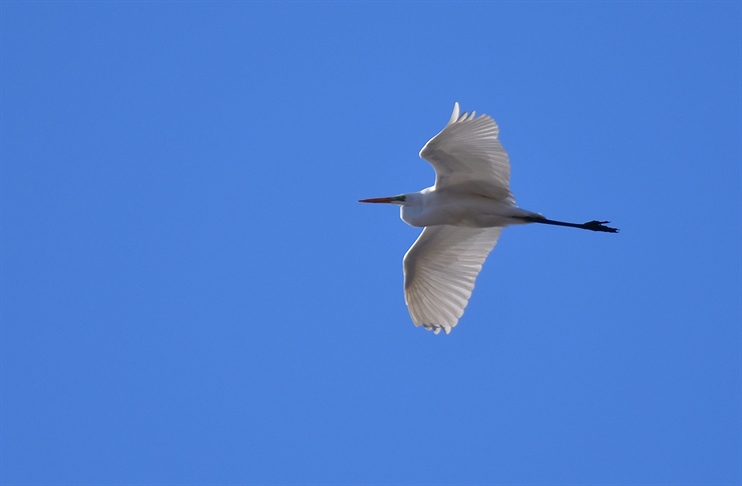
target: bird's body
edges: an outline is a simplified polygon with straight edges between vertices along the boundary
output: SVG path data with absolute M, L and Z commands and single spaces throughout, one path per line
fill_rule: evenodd
M 400 216 L 403 221 L 414 227 L 422 227 L 440 225 L 449 225 L 472 228 L 502 227 L 514 224 L 525 224 L 523 217 L 537 217 L 537 214 L 517 207 L 511 198 L 503 200 L 476 194 L 446 189 L 437 189 L 433 186 L 418 193 L 406 195 L 407 201 L 418 198 L 414 203 L 401 205 Z
M 359 202 L 378 203 L 390 203 L 399 205 L 401 219 L 411 226 L 425 228 L 404 258 L 405 298 L 413 322 L 437 333 L 443 330 L 447 333 L 457 324 L 468 302 L 477 276 L 486 258 L 494 247 L 504 227 L 516 224 L 539 223 L 572 227 L 605 232 L 618 232 L 598 220 L 580 224 L 550 220 L 539 214 L 517 207 L 509 188 L 510 166 L 508 156 L 498 139 L 498 128 L 493 119 L 485 115 L 475 117 L 475 113 L 459 115 L 459 106 L 457 102 L 447 126 L 423 147 L 419 155 L 432 164 L 436 172 L 436 184 L 419 192 L 390 197 L 365 199 Z

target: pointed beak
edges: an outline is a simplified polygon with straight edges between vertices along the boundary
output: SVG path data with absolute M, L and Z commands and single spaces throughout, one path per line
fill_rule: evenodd
M 381 198 L 372 198 L 359 200 L 358 202 L 365 203 L 391 203 L 395 202 L 398 198 L 394 197 L 383 197 Z

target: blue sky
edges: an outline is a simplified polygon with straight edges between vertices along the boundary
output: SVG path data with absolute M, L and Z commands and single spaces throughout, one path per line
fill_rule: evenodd
M 739 484 L 742 479 L 742 407 L 741 12 L 740 2 L 499 3 L 41 2 L 1 2 L 2 302 L 1 306 L 1 484 L 685 484 Z M 434 172 L 416 153 L 446 123 L 454 102 L 496 118 L 512 164 L 511 187 L 520 206 L 566 221 L 611 220 L 622 232 L 616 235 L 534 225 L 506 229 L 480 275 L 468 309 L 451 335 L 434 335 L 412 325 L 403 301 L 401 259 L 420 231 L 400 222 L 396 208 L 357 204 L 358 199 L 417 191 L 433 183 Z

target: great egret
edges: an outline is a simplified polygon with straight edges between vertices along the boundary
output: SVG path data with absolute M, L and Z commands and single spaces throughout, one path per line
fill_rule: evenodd
M 414 324 L 438 333 L 443 329 L 447 335 L 456 326 L 466 307 L 483 263 L 496 244 L 503 227 L 516 224 L 537 223 L 572 227 L 595 231 L 617 233 L 617 229 L 605 226 L 608 221 L 592 221 L 581 224 L 550 220 L 540 214 L 518 208 L 509 187 L 510 166 L 508 156 L 498 139 L 498 126 L 492 118 L 486 115 L 475 116 L 475 112 L 459 114 L 459 104 L 455 103 L 451 117 L 444 129 L 425 144 L 419 155 L 431 163 L 436 173 L 435 185 L 419 192 L 390 197 L 363 199 L 358 202 L 371 203 L 389 203 L 399 205 L 401 220 L 414 227 L 424 227 L 422 232 L 403 258 L 405 301 Z

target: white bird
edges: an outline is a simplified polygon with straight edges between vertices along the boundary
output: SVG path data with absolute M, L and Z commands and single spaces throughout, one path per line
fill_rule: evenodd
M 609 221 L 592 221 L 582 224 L 550 220 L 540 214 L 518 208 L 509 187 L 510 167 L 508 155 L 498 139 L 499 129 L 494 120 L 485 114 L 475 118 L 475 112 L 459 114 L 459 104 L 455 103 L 452 115 L 444 129 L 425 144 L 419 155 L 431 163 L 436 173 L 435 185 L 419 192 L 390 197 L 363 199 L 358 202 L 371 203 L 389 203 L 399 205 L 401 220 L 414 227 L 424 227 L 422 232 L 403 258 L 405 301 L 414 324 L 438 333 L 443 329 L 447 335 L 456 326 L 467 305 L 477 277 L 485 260 L 497 242 L 503 227 L 516 224 L 539 223 L 571 227 L 604 232 L 617 233 L 617 229 L 604 226 Z

